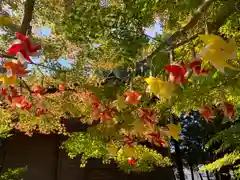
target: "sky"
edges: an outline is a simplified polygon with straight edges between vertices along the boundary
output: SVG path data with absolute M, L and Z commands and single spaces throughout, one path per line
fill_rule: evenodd
M 51 29 L 49 27 L 45 26 L 38 28 L 33 28 L 33 33 L 40 37 L 49 37 L 51 34 Z M 62 65 L 66 67 L 70 67 L 71 65 L 71 61 L 61 58 L 60 57 L 59 61 Z M 38 63 L 41 61 L 39 60 L 41 59 L 32 57 L 31 59 L 36 63 Z
M 153 27 L 148 28 L 144 28 L 145 30 L 145 34 L 153 38 L 158 34 L 161 34 L 162 32 L 160 21 L 156 20 L 154 25 L 153 26 Z
M 150 37 L 154 38 L 156 35 L 161 33 L 161 26 L 159 21 L 156 21 L 154 25 L 153 26 L 148 28 L 144 28 L 145 34 L 149 36 Z M 38 28 L 33 28 L 33 33 L 37 35 L 37 36 L 44 37 L 49 37 L 51 34 L 51 29 L 49 27 L 45 26 Z M 67 67 L 71 67 L 71 63 L 72 61 L 61 58 L 60 57 L 59 61 L 63 66 Z M 9 7 L 5 7 L 6 11 L 11 15 L 13 15 L 13 12 Z M 40 61 L 40 59 L 35 57 L 36 58 L 32 57 L 32 59 L 35 63 L 39 63 Z M 94 44 L 93 46 L 97 48 L 97 47 L 101 45 L 97 44 Z M 0 35 L 5 33 L 5 32 L 0 30 Z M 33 66 L 29 66 L 30 70 L 32 67 Z
M 156 36 L 156 35 L 161 33 L 162 32 L 160 23 L 157 19 L 155 23 L 152 27 L 146 28 L 144 28 L 145 34 L 152 38 Z M 51 29 L 49 27 L 45 26 L 38 28 L 33 28 L 33 33 L 41 37 L 47 37 L 51 35 Z M 63 66 L 70 67 L 71 65 L 71 61 L 62 58 L 58 60 Z M 12 17 L 15 14 L 9 6 L 3 7 Z M 32 56 L 32 60 L 36 63 L 39 63 L 40 61 L 40 59 L 38 58 L 33 58 Z M 97 48 L 100 45 L 98 44 L 93 45 Z M 3 34 L 4 34 L 4 32 L 0 30 L 0 35 Z

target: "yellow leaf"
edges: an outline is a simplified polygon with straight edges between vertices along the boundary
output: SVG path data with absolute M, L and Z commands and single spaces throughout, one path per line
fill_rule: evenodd
M 127 156 L 132 157 L 134 157 L 136 154 L 135 149 L 131 147 L 124 147 L 123 149 Z
M 148 86 L 150 93 L 152 93 L 156 95 L 156 96 L 160 96 L 163 97 L 168 98 L 172 96 L 175 89 L 175 85 L 169 82 L 163 81 L 160 79 L 159 79 L 151 76 L 145 79 L 145 80 L 148 84 L 150 86 Z
M 169 128 L 169 132 L 170 136 L 172 136 L 175 140 L 179 141 L 178 140 L 182 138 L 179 136 L 179 135 L 181 131 L 181 128 L 180 123 L 177 125 L 176 125 L 172 123 L 170 124 L 168 124 L 167 127 Z
M 118 150 L 113 144 L 109 144 L 108 147 L 108 151 L 110 154 L 114 156 L 117 155 Z
M 7 16 L 0 16 L 0 26 L 7 25 L 16 21 L 18 20 L 16 18 L 12 18 Z
M 5 86 L 14 85 L 16 84 L 16 76 L 7 77 L 6 75 L 2 75 L 1 77 L 0 75 L 0 81 L 2 81 Z
M 134 127 L 133 129 L 134 133 L 135 133 L 139 136 L 144 135 L 142 134 L 146 133 L 146 127 L 144 123 L 138 120 L 137 120 L 133 123 Z
M 114 103 L 114 107 L 115 105 L 117 109 L 119 111 L 121 111 L 127 107 L 127 105 L 125 101 L 125 98 L 123 96 L 117 95 L 117 100 L 116 100 L 112 103 Z
M 202 41 L 206 44 L 206 47 L 202 50 L 201 55 L 203 58 L 205 60 L 209 62 L 217 69 L 224 73 L 224 69 L 227 68 L 229 68 L 235 70 L 240 70 L 240 69 L 232 66 L 225 61 L 231 59 L 236 59 L 237 57 L 237 47 L 236 43 L 234 39 L 230 39 L 229 42 L 224 41 L 222 38 L 216 35 L 211 34 L 209 35 L 201 35 L 199 36 Z

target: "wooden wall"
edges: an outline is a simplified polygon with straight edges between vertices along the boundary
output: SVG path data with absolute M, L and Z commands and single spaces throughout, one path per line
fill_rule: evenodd
M 154 180 L 170 180 L 174 179 L 173 177 L 172 168 L 160 168 L 155 171 L 150 173 L 130 174 L 126 174 L 117 170 L 115 165 L 102 165 L 99 160 L 92 160 L 87 164 L 86 168 L 79 168 L 80 158 L 70 159 L 64 151 L 65 150 L 58 149 L 62 139 L 60 136 L 54 135 L 49 136 L 45 135 L 34 135 L 33 137 L 29 137 L 25 136 L 21 133 L 17 133 L 12 137 L 3 142 L 0 148 L 0 164 L 2 168 L 2 172 L 4 172 L 9 168 L 14 168 L 27 166 L 28 170 L 23 180 L 131 180 L 145 180 L 149 179 Z

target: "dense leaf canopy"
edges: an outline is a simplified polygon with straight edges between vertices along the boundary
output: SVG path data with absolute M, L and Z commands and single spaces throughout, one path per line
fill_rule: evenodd
M 39 1 L 29 0 L 23 2 L 11 0 L 3 0 L 0 6 L 1 15 L 0 20 L 1 31 L 0 40 L 1 66 L 1 94 L 0 129 L 1 137 L 8 137 L 13 129 L 21 131 L 31 136 L 35 133 L 49 134 L 56 133 L 71 136 L 63 145 L 72 157 L 83 153 L 82 160 L 83 166 L 90 157 L 102 158 L 104 163 L 108 163 L 112 160 L 116 161 L 121 169 L 128 171 L 150 171 L 156 166 L 167 166 L 171 164 L 169 157 L 165 157 L 157 150 L 159 146 L 167 148 L 171 139 L 179 141 L 185 136 L 180 137 L 181 125 L 175 122 L 173 117 L 193 110 L 198 110 L 207 121 L 213 121 L 217 111 L 221 111 L 225 121 L 233 121 L 231 129 L 214 131 L 224 134 L 237 135 L 232 137 L 226 136 L 225 147 L 235 145 L 239 136 L 234 120 L 238 119 L 237 106 L 240 100 L 239 61 L 240 26 L 239 15 L 240 3 L 233 0 L 161 0 L 91 0 L 87 1 L 73 0 L 43 0 Z M 70 132 L 66 125 L 72 121 L 77 121 L 82 126 L 87 126 L 84 132 Z M 160 26 L 160 31 L 153 36 L 146 35 L 146 29 L 153 27 L 157 22 Z M 40 34 L 50 28 L 51 32 L 50 36 L 40 36 Z M 71 66 L 67 67 L 60 63 L 62 58 L 67 60 Z M 236 148 L 235 155 L 240 155 Z M 203 147 L 201 142 L 198 147 Z

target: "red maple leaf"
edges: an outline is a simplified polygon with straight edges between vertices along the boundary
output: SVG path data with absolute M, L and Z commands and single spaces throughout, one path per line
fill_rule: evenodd
M 211 121 L 215 116 L 214 117 L 214 113 L 213 109 L 205 106 L 199 109 L 200 114 L 204 117 L 205 120 Z
M 59 84 L 59 91 L 64 91 L 65 89 L 65 84 Z
M 18 96 L 19 93 L 18 92 L 16 88 L 11 86 L 10 85 L 11 96 L 14 97 Z
M 39 85 L 35 85 L 32 89 L 33 93 L 34 91 L 34 96 L 40 96 L 44 95 L 45 91 L 45 89 Z
M 182 62 L 181 61 L 180 65 L 169 65 L 164 67 L 164 69 L 168 71 L 170 73 L 169 78 L 170 81 L 176 84 L 186 84 L 188 81 L 186 77 L 187 73 L 187 69 L 185 64 Z
M 1 95 L 5 95 L 3 96 L 7 95 L 7 89 L 3 88 L 1 90 Z
M 139 108 L 140 115 L 140 119 L 142 119 L 144 123 L 149 124 L 155 124 L 157 121 L 156 112 L 155 114 L 154 110 L 142 108 L 140 110 Z
M 136 167 L 136 164 L 137 160 L 131 157 L 128 157 L 128 164 L 131 166 Z
M 124 138 L 124 143 L 129 146 L 132 147 L 133 141 L 133 137 L 129 135 L 126 135 Z
M 29 111 L 32 107 L 32 103 L 24 100 L 24 101 L 21 102 L 21 108 L 22 110 L 26 110 Z
M 228 102 L 224 102 L 223 105 L 224 116 L 229 117 L 231 119 L 235 119 L 236 111 L 235 106 L 232 104 Z
M 99 114 L 99 118 L 102 120 L 112 120 L 114 117 L 116 113 L 116 110 L 114 109 L 106 108 L 104 111 Z
M 29 111 L 31 109 L 32 105 L 32 103 L 27 101 L 26 101 L 24 96 L 18 95 L 20 96 L 12 97 L 10 96 L 8 97 L 10 101 L 11 102 L 13 107 L 18 107 L 22 109 L 22 110 L 26 110 Z
M 197 59 L 193 61 L 189 64 L 190 67 L 193 71 L 194 75 L 207 75 L 209 73 L 210 69 L 206 68 L 201 68 L 202 62 L 202 60 L 201 59 Z
M 48 109 L 41 108 L 37 108 L 36 111 L 36 113 L 35 113 L 38 118 L 40 116 L 48 113 Z
M 20 41 L 21 39 L 21 43 L 14 44 L 8 49 L 8 53 L 9 55 L 13 54 L 17 54 L 19 52 L 22 54 L 25 59 L 31 63 L 33 63 L 29 56 L 33 55 L 35 53 L 42 48 L 40 47 L 42 46 L 38 45 L 37 46 L 32 44 L 27 36 L 25 36 L 17 32 L 16 31 L 16 36 Z
M 149 138 L 151 143 L 157 146 L 162 147 L 160 146 L 167 147 L 168 145 L 168 144 L 163 137 L 160 132 L 155 132 L 147 134 L 151 137 Z
M 21 106 L 22 101 L 24 101 L 25 97 L 20 95 L 15 97 L 9 96 L 10 103 L 11 102 L 13 107 L 19 106 L 17 107 Z

